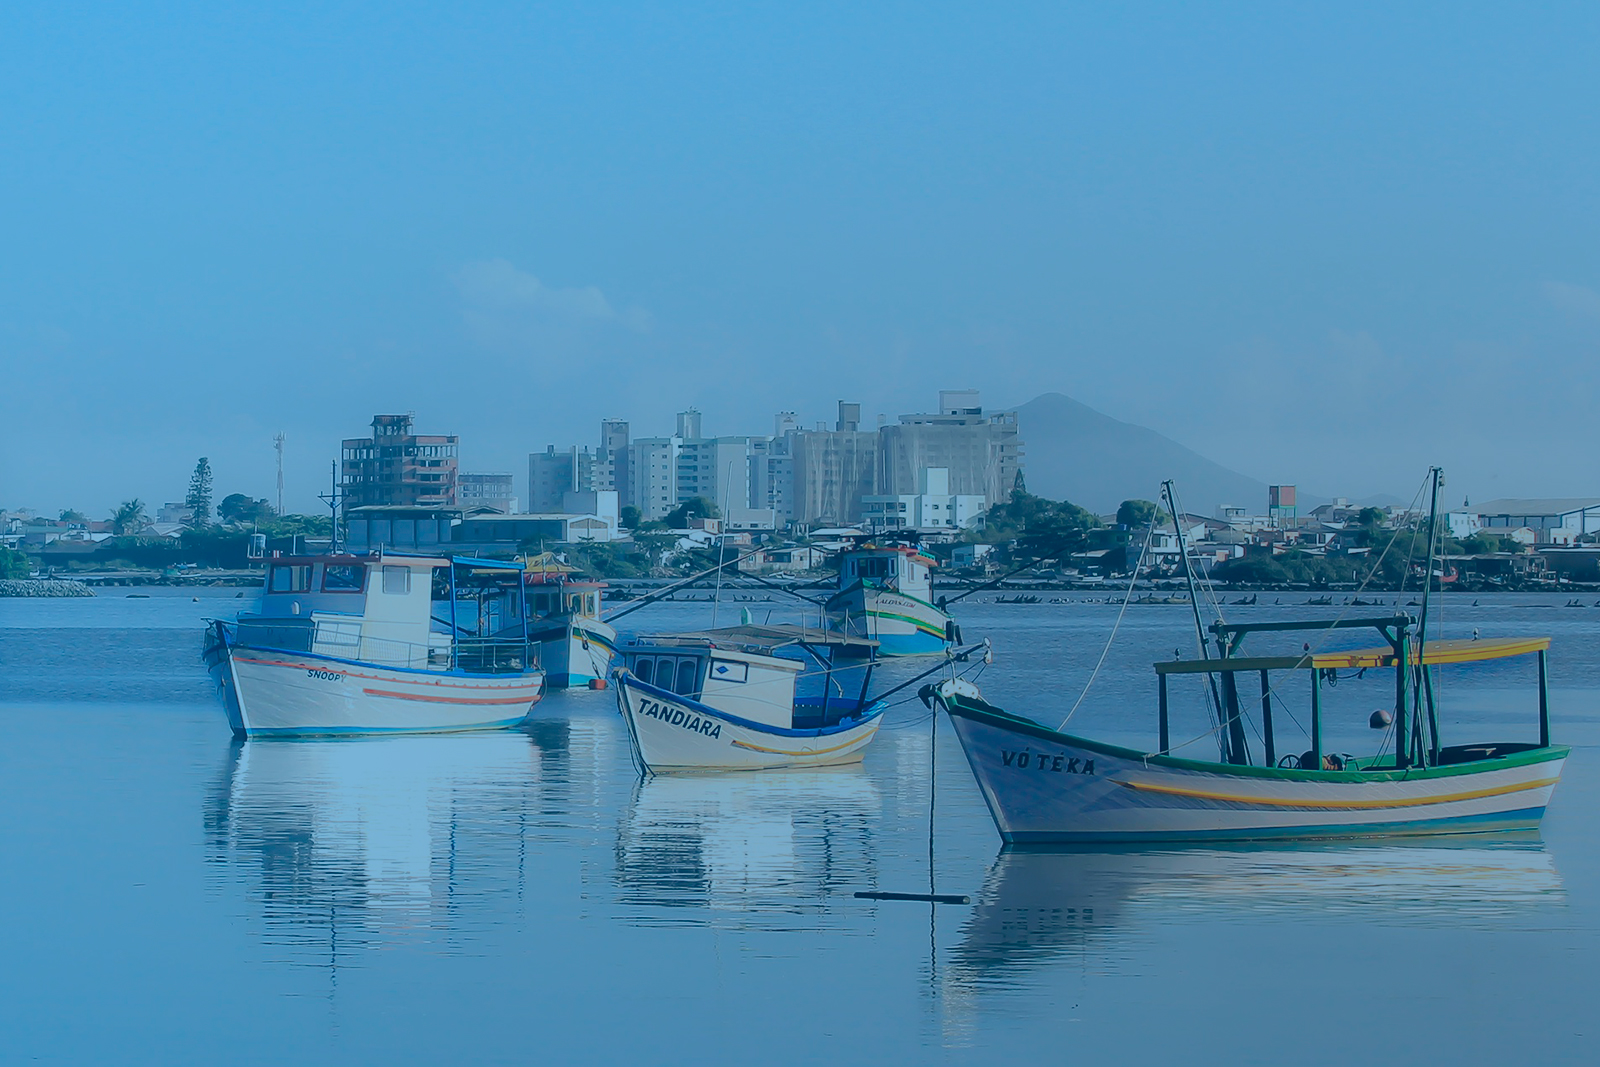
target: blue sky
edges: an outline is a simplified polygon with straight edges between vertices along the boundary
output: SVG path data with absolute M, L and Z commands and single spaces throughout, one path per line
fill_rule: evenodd
M 938 388 L 979 387 L 996 403 L 1059 390 L 1119 418 L 1151 426 L 1247 474 L 1325 494 L 1412 493 L 1429 463 L 1444 463 L 1455 495 L 1579 495 L 1600 491 L 1592 442 L 1600 348 L 1600 9 L 1590 5 L 730 5 L 7 4 L 0 12 L 0 420 L 6 429 L 0 507 L 110 509 L 120 498 L 179 499 L 196 456 L 210 456 L 221 493 L 272 493 L 274 432 L 288 435 L 289 505 L 310 509 L 341 438 L 362 433 L 373 412 L 414 410 L 424 430 L 461 433 L 465 467 L 524 472 L 527 451 L 594 438 L 602 416 L 630 417 L 638 435 L 668 432 L 674 410 L 698 405 L 714 433 L 764 432 L 779 408 L 822 420 L 843 397 L 876 414 L 926 409 Z

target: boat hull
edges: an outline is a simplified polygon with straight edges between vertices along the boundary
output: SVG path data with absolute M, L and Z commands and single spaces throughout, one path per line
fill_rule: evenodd
M 950 616 L 933 605 L 919 599 L 890 590 L 875 589 L 858 584 L 830 599 L 827 608 L 833 630 L 854 636 L 879 641 L 877 652 L 880 657 L 896 657 L 943 654 L 949 646 L 947 640 Z
M 1053 731 L 1000 711 L 946 684 L 938 690 L 1002 838 L 1012 844 L 1300 839 L 1501 831 L 1533 828 L 1540 821 L 1563 767 L 1568 749 L 1557 747 L 1530 750 L 1499 758 L 1409 771 L 1319 772 L 1240 768 L 1143 754 Z
M 642 682 L 626 669 L 614 673 L 619 709 L 627 725 L 637 760 L 647 772 L 744 771 L 800 767 L 820 767 L 859 762 L 881 723 L 882 706 L 870 707 L 865 715 L 847 725 L 820 730 L 784 730 L 728 715 L 701 703 Z
M 324 736 L 401 733 L 437 733 L 506 728 L 522 723 L 542 695 L 543 673 L 538 671 L 510 674 L 474 674 L 397 669 L 312 654 L 229 646 L 213 662 L 233 731 L 248 736 Z
M 615 654 L 616 631 L 607 624 L 587 618 L 569 617 L 552 626 L 536 628 L 534 636 L 540 643 L 540 663 L 545 672 L 546 686 L 551 689 L 588 686 L 592 681 L 606 678 L 610 662 Z

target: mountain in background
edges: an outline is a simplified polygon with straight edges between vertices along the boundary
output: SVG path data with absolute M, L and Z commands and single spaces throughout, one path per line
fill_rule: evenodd
M 1146 427 L 1118 421 L 1064 395 L 1049 392 L 1017 408 L 1027 490 L 1045 498 L 1066 500 L 1101 514 L 1112 514 L 1123 500 L 1134 498 L 1158 500 L 1162 480 L 1174 479 L 1182 505 L 1190 513 L 1210 515 L 1223 503 L 1247 508 L 1252 515 L 1267 511 L 1267 485 L 1223 466 Z M 1324 500 L 1301 494 L 1298 507 L 1302 514 Z

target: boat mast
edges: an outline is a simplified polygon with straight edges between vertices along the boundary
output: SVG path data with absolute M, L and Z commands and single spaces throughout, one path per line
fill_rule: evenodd
M 1426 701 L 1429 738 L 1427 749 L 1427 763 L 1437 765 L 1439 754 L 1438 723 L 1431 682 L 1425 660 L 1430 596 L 1434 563 L 1438 501 L 1442 478 L 1442 468 L 1435 466 L 1429 469 L 1432 481 L 1430 508 L 1427 530 L 1427 546 L 1423 592 L 1417 641 L 1417 661 L 1421 684 L 1414 686 L 1413 705 L 1416 710 L 1416 722 L 1415 726 L 1418 748 L 1422 748 L 1420 734 L 1422 702 Z
M 1180 551 L 1180 560 L 1188 588 L 1195 626 L 1202 659 L 1209 662 L 1210 657 L 1202 620 L 1199 612 L 1196 585 L 1187 555 L 1187 548 L 1172 481 L 1168 480 L 1163 483 L 1163 489 L 1173 520 Z M 1226 716 L 1217 685 L 1215 674 L 1208 670 L 1207 677 L 1219 727 L 1223 725 Z M 1225 732 L 1220 732 L 1218 742 L 1225 762 L 1233 762 L 1229 735 Z
M 319 499 L 323 500 L 331 509 L 330 555 L 338 555 L 340 551 L 339 524 L 339 509 L 344 500 L 340 493 L 338 461 L 332 461 L 330 493 L 319 494 Z

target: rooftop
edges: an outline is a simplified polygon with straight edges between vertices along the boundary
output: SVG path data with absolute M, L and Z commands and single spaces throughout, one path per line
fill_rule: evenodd
M 1470 505 L 1456 510 L 1463 513 L 1483 515 L 1559 515 L 1589 509 L 1600 508 L 1600 498 L 1501 498 L 1474 505 Z

